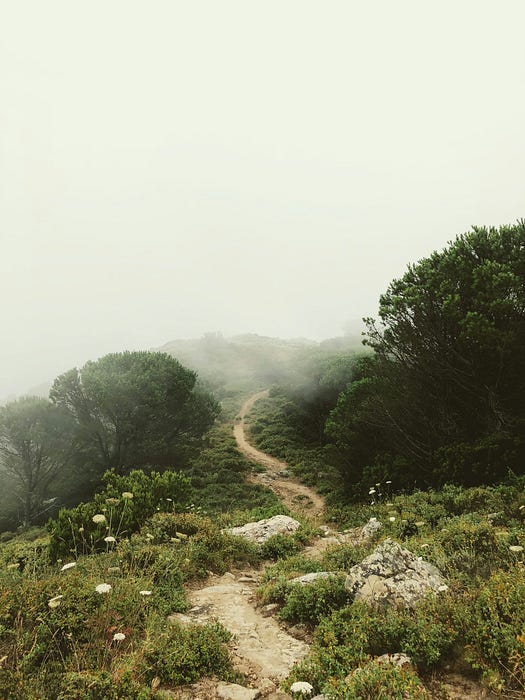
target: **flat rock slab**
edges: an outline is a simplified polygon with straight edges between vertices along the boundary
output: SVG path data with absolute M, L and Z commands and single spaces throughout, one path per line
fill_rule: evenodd
M 248 583 L 233 580 L 231 574 L 211 580 L 207 586 L 199 590 L 194 590 L 190 594 L 193 610 L 203 612 L 188 612 L 196 624 L 219 620 L 235 637 L 233 643 L 234 657 L 237 666 L 242 666 L 244 671 L 249 670 L 255 677 L 275 680 L 277 683 L 288 675 L 293 665 L 304 658 L 308 650 L 308 645 L 286 633 L 272 617 L 267 617 L 254 607 L 248 594 L 255 593 L 255 582 L 250 590 Z
M 439 592 L 447 589 L 444 577 L 436 567 L 418 557 L 391 539 L 385 539 L 369 557 L 350 569 L 344 585 L 356 599 L 377 606 L 414 607 L 430 591 Z
M 223 531 L 236 536 L 239 536 L 256 543 L 261 544 L 274 535 L 279 534 L 292 534 L 300 527 L 300 523 L 291 517 L 283 515 L 278 515 L 271 518 L 245 524 L 245 525 L 227 529 Z

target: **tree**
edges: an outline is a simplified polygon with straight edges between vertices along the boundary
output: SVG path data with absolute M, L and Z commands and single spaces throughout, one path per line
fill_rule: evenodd
M 85 464 L 90 466 L 99 475 L 108 468 L 122 474 L 128 468 L 150 465 L 165 466 L 183 463 L 218 416 L 219 406 L 212 396 L 197 386 L 195 373 L 184 367 L 168 354 L 151 352 L 125 352 L 108 355 L 94 362 L 89 362 L 81 369 L 73 369 L 56 378 L 50 393 L 51 400 L 70 414 L 76 423 L 76 447 Z
M 49 495 L 50 487 L 66 464 L 70 433 L 70 424 L 66 416 L 46 399 L 38 397 L 23 397 L 0 408 L 0 455 L 4 469 L 14 480 L 17 490 L 16 495 L 21 505 L 23 525 L 29 525 L 45 512 L 44 500 Z
M 410 266 L 402 278 L 394 281 L 380 298 L 379 323 L 368 318 L 368 344 L 376 351 L 376 361 L 369 375 L 371 383 L 365 397 L 357 402 L 355 391 L 346 400 L 354 412 L 353 430 L 374 426 L 389 454 L 385 460 L 403 465 L 402 478 L 429 485 L 449 479 L 469 484 L 498 480 L 509 468 L 522 472 L 525 453 L 525 406 L 522 399 L 525 388 L 525 221 L 497 229 L 476 228 L 452 241 L 447 248 Z M 359 471 L 385 459 L 375 448 L 359 458 L 367 462 L 346 467 Z M 341 400 L 331 426 L 332 436 L 340 428 L 344 432 L 345 399 Z

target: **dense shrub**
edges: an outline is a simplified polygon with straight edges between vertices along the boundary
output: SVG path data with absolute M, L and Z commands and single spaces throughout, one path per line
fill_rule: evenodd
M 214 675 L 226 680 L 235 678 L 226 644 L 230 641 L 231 635 L 223 626 L 218 623 L 203 626 L 185 627 L 174 625 L 165 632 L 152 636 L 144 655 L 147 666 L 145 672 L 149 678 L 159 677 L 163 683 L 171 683 L 178 685 L 194 682 L 204 676 Z
M 94 496 L 93 500 L 71 509 L 61 509 L 56 519 L 49 522 L 48 529 L 51 535 L 50 546 L 50 556 L 53 561 L 61 557 L 77 556 L 107 549 L 106 536 L 128 537 L 134 532 L 138 531 L 146 519 L 158 510 L 183 509 L 189 502 L 191 494 L 191 486 L 188 478 L 181 473 L 169 471 L 160 473 L 154 471 L 148 474 L 140 470 L 134 470 L 125 476 L 118 476 L 111 470 L 104 475 L 105 489 Z
M 431 695 L 424 687 L 417 674 L 411 670 L 397 667 L 391 664 L 378 664 L 374 662 L 370 662 L 358 668 L 344 680 L 337 681 L 329 687 L 330 699 L 338 700 L 431 700 Z
M 457 621 L 462 624 L 467 658 L 474 668 L 482 670 L 495 689 L 500 690 L 506 687 L 525 690 L 525 571 L 522 565 L 517 565 L 508 572 L 496 572 L 476 594 L 472 594 L 473 601 L 463 609 L 463 619 Z

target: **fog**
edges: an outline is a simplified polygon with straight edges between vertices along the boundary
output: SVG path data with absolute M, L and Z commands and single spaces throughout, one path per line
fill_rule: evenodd
M 208 331 L 320 339 L 341 334 L 347 321 L 376 313 L 379 295 L 405 267 L 475 225 L 501 225 L 525 217 L 525 5 L 522 0 L 407 1 L 295 0 L 108 1 L 0 0 L 0 269 L 2 332 L 0 347 L 0 396 L 23 392 L 73 366 L 112 351 L 155 347 L 175 338 L 197 337 Z

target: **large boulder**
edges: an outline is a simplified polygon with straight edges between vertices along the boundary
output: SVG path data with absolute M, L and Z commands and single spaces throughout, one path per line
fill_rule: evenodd
M 251 541 L 261 544 L 274 535 L 279 534 L 291 534 L 297 530 L 300 526 L 299 522 L 288 516 L 284 515 L 278 515 L 271 518 L 245 524 L 245 525 L 224 530 L 233 535 L 239 536 Z
M 447 589 L 445 579 L 436 567 L 424 561 L 391 539 L 385 539 L 372 553 L 359 564 L 350 569 L 344 585 L 356 599 L 375 606 L 383 606 L 414 607 L 430 591 L 439 592 Z

